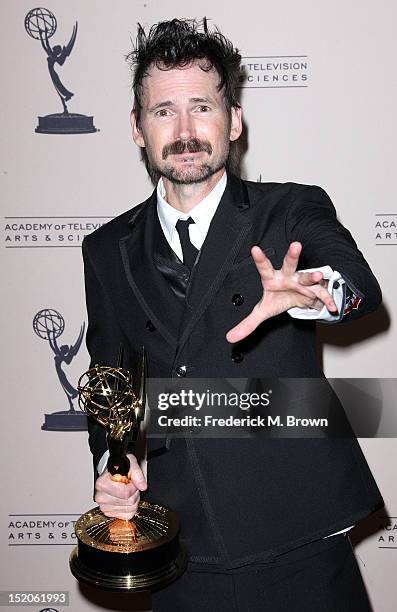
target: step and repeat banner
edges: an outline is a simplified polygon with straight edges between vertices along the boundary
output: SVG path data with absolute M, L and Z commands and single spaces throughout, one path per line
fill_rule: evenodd
M 131 136 L 129 114 L 132 105 L 131 78 L 125 58 L 136 35 L 136 24 L 148 25 L 175 17 L 207 17 L 209 26 L 216 24 L 241 51 L 246 79 L 241 83 L 246 149 L 242 170 L 244 178 L 255 181 L 289 181 L 320 185 L 330 194 L 341 220 L 351 231 L 381 284 L 384 296 L 383 306 L 373 315 L 345 326 L 319 326 L 319 352 L 328 378 L 352 378 L 366 405 L 369 399 L 380 407 L 393 405 L 396 390 L 394 349 L 397 337 L 394 322 L 397 300 L 395 273 L 397 207 L 394 164 L 396 89 L 395 25 L 397 10 L 391 1 L 318 3 L 314 0 L 262 2 L 251 0 L 233 8 L 228 2 L 203 0 L 198 8 L 179 1 L 53 1 L 40 8 L 27 1 L 3 0 L 0 7 L 3 34 L 1 38 L 2 130 L 0 178 L 2 211 L 2 418 L 1 573 L 0 590 L 53 593 L 30 602 L 33 610 L 123 610 L 150 610 L 150 601 L 144 596 L 135 599 L 79 587 L 69 571 L 68 559 L 75 543 L 74 524 L 80 514 L 92 506 L 92 468 L 84 416 L 78 411 L 76 384 L 88 365 L 85 337 L 86 321 L 81 245 L 84 236 L 148 197 L 152 187 Z M 393 612 L 397 604 L 397 497 L 395 473 L 397 442 L 392 436 L 359 440 L 386 502 L 386 508 L 354 529 L 355 552 L 375 611 Z M 8 600 L 9 609 L 22 610 L 21 599 Z

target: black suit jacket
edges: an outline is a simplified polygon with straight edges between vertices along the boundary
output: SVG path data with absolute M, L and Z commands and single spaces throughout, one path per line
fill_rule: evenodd
M 375 310 L 381 301 L 381 293 L 377 282 L 349 232 L 337 220 L 334 207 L 324 190 L 319 187 L 288 183 L 282 184 L 245 182 L 229 174 L 227 185 L 190 278 L 187 282 L 185 304 L 176 296 L 158 265 L 161 253 L 155 191 L 148 200 L 118 217 L 86 238 L 83 244 L 88 318 L 87 344 L 93 363 L 115 364 L 120 343 L 124 345 L 127 367 L 134 368 L 144 344 L 147 355 L 149 377 L 288 377 L 299 378 L 322 377 L 323 373 L 316 357 L 315 322 L 292 319 L 287 313 L 265 322 L 249 337 L 236 345 L 230 345 L 225 338 L 225 333 L 250 312 L 262 295 L 262 287 L 249 249 L 259 244 L 278 269 L 290 243 L 298 239 L 303 246 L 299 269 L 329 265 L 339 271 L 362 301 L 344 320 L 353 319 Z M 351 525 L 384 503 L 356 439 L 199 440 L 188 437 L 169 441 L 149 441 L 148 473 L 151 498 L 178 511 L 182 520 L 182 535 L 192 561 L 226 567 L 238 567 L 248 563 L 268 561 L 281 553 Z M 89 438 L 95 466 L 106 449 L 104 429 L 90 421 Z

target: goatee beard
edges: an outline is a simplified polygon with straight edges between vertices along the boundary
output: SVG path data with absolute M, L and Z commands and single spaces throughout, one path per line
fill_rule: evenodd
M 174 184 L 181 184 L 188 185 L 203 182 L 220 170 L 225 167 L 225 162 L 223 159 L 218 165 L 214 166 L 207 164 L 203 164 L 199 167 L 184 168 L 166 167 L 166 166 L 158 170 L 160 174 Z

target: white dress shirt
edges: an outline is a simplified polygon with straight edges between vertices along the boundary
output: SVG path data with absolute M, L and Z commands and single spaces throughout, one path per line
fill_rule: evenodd
M 191 209 L 188 213 L 184 214 L 179 211 L 168 203 L 165 199 L 165 191 L 162 179 L 159 180 L 157 187 L 157 209 L 159 220 L 165 236 L 170 246 L 180 259 L 183 262 L 183 256 L 182 249 L 178 233 L 175 226 L 179 219 L 185 220 L 189 218 L 193 218 L 194 224 L 189 224 L 188 229 L 191 242 L 199 251 L 203 244 L 213 217 L 216 211 L 227 184 L 227 175 L 225 171 L 221 178 L 208 195 Z

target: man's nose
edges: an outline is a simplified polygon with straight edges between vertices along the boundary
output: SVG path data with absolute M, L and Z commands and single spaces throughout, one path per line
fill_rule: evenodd
M 194 129 L 194 121 L 189 112 L 184 112 L 179 114 L 177 123 L 176 128 L 177 133 L 175 135 L 177 139 L 183 140 L 187 140 L 195 136 Z

